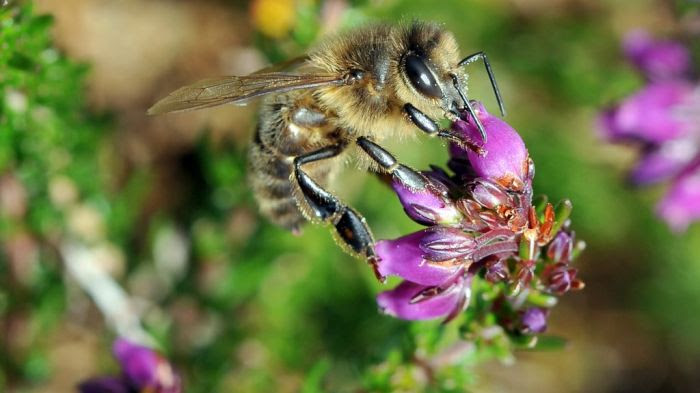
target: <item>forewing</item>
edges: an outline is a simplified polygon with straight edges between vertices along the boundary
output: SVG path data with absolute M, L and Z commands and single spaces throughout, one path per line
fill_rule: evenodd
M 342 76 L 330 74 L 300 74 L 278 73 L 265 73 L 243 76 L 233 76 L 202 80 L 193 84 L 178 89 L 159 101 L 148 110 L 149 115 L 171 112 L 178 112 L 206 108 L 225 104 L 241 102 L 267 94 L 285 92 L 294 90 L 315 88 L 332 85 L 339 85 L 344 83 Z

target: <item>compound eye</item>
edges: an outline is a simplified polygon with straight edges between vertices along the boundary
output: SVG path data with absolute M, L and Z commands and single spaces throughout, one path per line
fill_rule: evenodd
M 404 68 L 408 78 L 416 90 L 422 94 L 434 98 L 442 98 L 442 92 L 440 87 L 422 57 L 412 54 L 408 54 L 404 60 Z

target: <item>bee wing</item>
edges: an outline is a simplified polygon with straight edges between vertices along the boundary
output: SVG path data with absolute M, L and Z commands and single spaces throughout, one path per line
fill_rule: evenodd
M 258 73 L 245 76 L 231 76 L 204 80 L 180 88 L 171 93 L 148 109 L 148 114 L 152 115 L 170 112 L 178 112 L 206 108 L 231 103 L 238 103 L 267 94 L 285 92 L 294 90 L 315 88 L 332 85 L 340 85 L 344 83 L 343 75 L 331 74 L 318 74 Z

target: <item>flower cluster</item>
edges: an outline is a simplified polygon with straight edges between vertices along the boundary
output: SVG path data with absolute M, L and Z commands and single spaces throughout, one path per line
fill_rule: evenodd
M 574 234 L 569 228 L 570 201 L 563 201 L 555 207 L 542 197 L 533 202 L 532 180 L 534 175 L 534 165 L 519 134 L 504 121 L 489 114 L 480 103 L 474 102 L 475 112 L 488 134 L 488 141 L 482 144 L 484 155 L 451 144 L 449 167 L 453 175 L 437 167 L 422 173 L 429 185 L 422 190 L 411 190 L 394 180 L 393 187 L 408 216 L 415 221 L 426 226 L 423 230 L 392 240 L 382 240 L 377 243 L 378 269 L 382 275 L 397 275 L 405 280 L 395 288 L 379 294 L 377 300 L 382 312 L 403 319 L 416 320 L 442 318 L 449 321 L 468 309 L 477 281 L 497 291 L 488 295 L 492 301 L 485 312 L 495 314 L 499 324 L 510 333 L 529 334 L 542 332 L 546 326 L 547 308 L 554 305 L 557 296 L 573 289 L 581 289 L 583 285 L 571 263 L 584 244 L 575 242 Z M 478 131 L 472 118 L 466 113 L 452 125 L 453 131 L 471 140 L 479 140 Z
M 127 340 L 118 338 L 113 345 L 113 352 L 122 369 L 122 374 L 117 377 L 107 376 L 90 379 L 80 384 L 79 389 L 81 393 L 178 393 L 182 392 L 180 379 L 166 359 L 148 347 L 135 344 Z
M 612 142 L 628 142 L 641 145 L 642 156 L 638 164 L 631 170 L 630 179 L 633 184 L 644 185 L 670 180 L 671 185 L 667 194 L 657 206 L 657 213 L 676 231 L 684 231 L 691 222 L 700 218 L 700 89 L 696 81 L 691 79 L 691 64 L 690 55 L 686 48 L 679 43 L 668 41 L 655 41 L 644 32 L 634 31 L 624 41 L 624 51 L 628 59 L 646 79 L 645 86 L 601 114 L 599 118 L 599 127 L 604 137 Z

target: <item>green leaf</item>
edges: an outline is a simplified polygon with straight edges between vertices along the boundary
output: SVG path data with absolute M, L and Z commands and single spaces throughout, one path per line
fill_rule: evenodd
M 555 222 L 552 229 L 551 233 L 555 234 L 558 232 L 569 217 L 572 211 L 573 206 L 570 200 L 566 199 L 560 201 L 555 208 Z
M 568 341 L 562 337 L 549 335 L 542 335 L 538 336 L 537 343 L 531 348 L 528 350 L 535 351 L 558 351 L 564 349 L 568 345 Z
M 531 291 L 527 297 L 527 301 L 533 305 L 540 307 L 550 308 L 555 306 L 558 301 L 557 297 L 549 295 L 535 291 Z
M 323 379 L 326 374 L 327 374 L 331 367 L 331 362 L 327 359 L 321 359 L 314 365 L 307 375 L 301 390 L 302 393 L 323 393 L 324 391 L 322 387 Z

